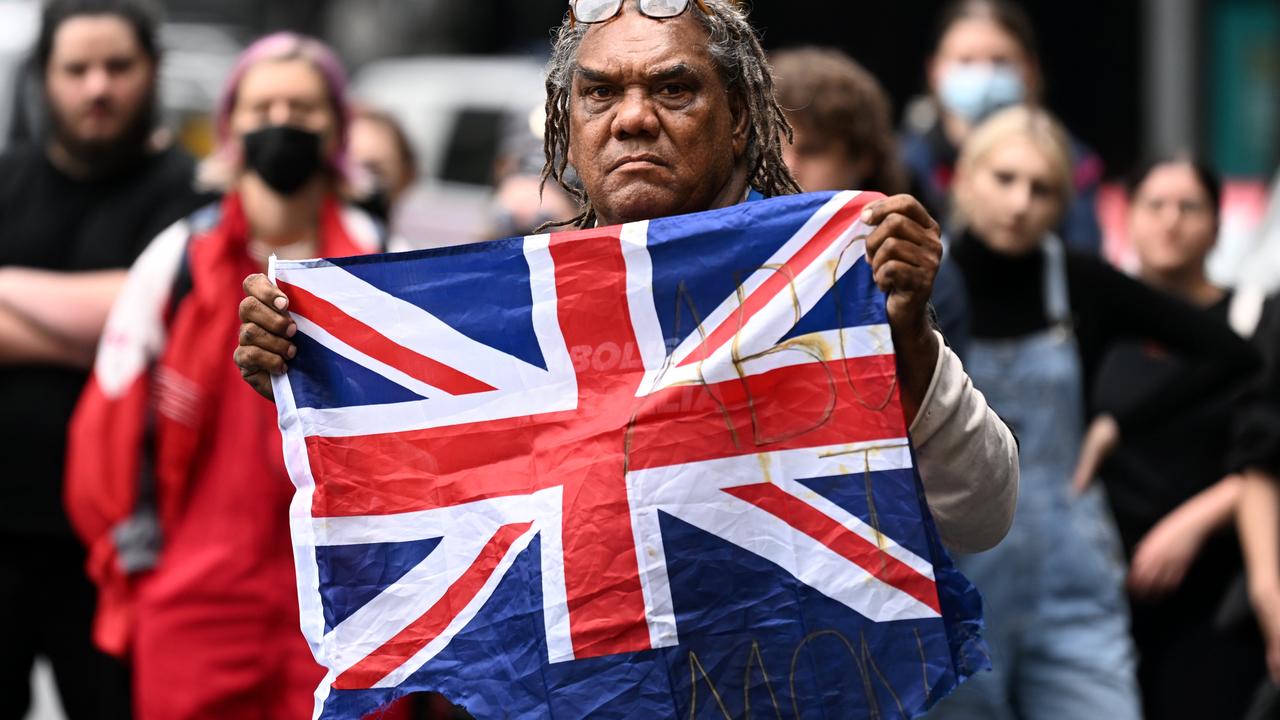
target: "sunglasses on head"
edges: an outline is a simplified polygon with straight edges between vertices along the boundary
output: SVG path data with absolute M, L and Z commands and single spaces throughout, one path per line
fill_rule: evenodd
M 630 0 L 570 0 L 570 17 L 572 22 L 578 22 L 586 24 L 603 22 L 612 19 L 621 13 L 624 3 Z M 676 17 L 684 13 L 692 1 L 706 14 L 708 11 L 702 0 L 638 0 L 639 11 L 645 16 L 656 19 L 664 19 Z

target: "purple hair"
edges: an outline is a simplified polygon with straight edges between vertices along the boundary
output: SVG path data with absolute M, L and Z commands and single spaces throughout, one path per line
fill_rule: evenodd
M 218 149 L 216 155 L 224 162 L 233 162 L 230 124 L 240 85 L 247 73 L 260 63 L 300 59 L 307 62 L 318 71 L 324 80 L 337 124 L 337 142 L 334 156 L 328 159 L 328 163 L 341 180 L 348 180 L 349 171 L 346 153 L 347 145 L 347 131 L 351 118 L 351 112 L 347 99 L 347 76 L 342 63 L 335 52 L 323 42 L 311 37 L 290 32 L 279 32 L 261 38 L 253 43 L 240 54 L 223 87 L 215 113 L 215 129 Z

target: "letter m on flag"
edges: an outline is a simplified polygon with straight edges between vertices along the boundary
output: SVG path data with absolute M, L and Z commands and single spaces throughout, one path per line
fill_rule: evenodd
M 682 718 L 915 716 L 984 663 L 977 595 L 951 566 L 925 506 L 897 394 L 894 356 L 883 298 L 870 277 L 859 213 L 876 195 L 848 192 L 792 196 L 682 217 L 397 255 L 273 264 L 274 279 L 290 298 L 299 354 L 275 385 L 287 465 L 298 491 L 291 510 L 303 631 L 328 675 L 317 692 L 316 718 L 356 718 L 410 691 L 441 691 L 480 718 Z

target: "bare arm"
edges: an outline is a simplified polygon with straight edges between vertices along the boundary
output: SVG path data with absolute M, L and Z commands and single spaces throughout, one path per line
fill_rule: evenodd
M 1250 469 L 1244 475 L 1237 511 L 1237 520 L 1248 573 L 1251 594 L 1280 594 L 1280 487 L 1275 479 L 1260 471 Z
M 67 273 L 16 267 L 0 268 L 0 306 L 59 343 L 91 353 L 99 340 L 108 313 L 117 296 L 127 274 L 126 270 L 113 270 Z
M 1244 473 L 1237 511 L 1238 528 L 1245 557 L 1250 597 L 1262 629 L 1267 648 L 1267 665 L 1273 681 L 1280 683 L 1280 487 L 1276 478 L 1257 470 L 1251 469 Z
M 1163 518 L 1144 536 L 1135 549 L 1128 580 L 1129 587 L 1136 596 L 1156 597 L 1169 593 L 1181 585 L 1187 571 L 1207 539 L 1217 530 L 1225 526 L 1234 518 L 1239 502 L 1243 480 L 1239 475 L 1229 475 L 1184 502 Z
M 67 342 L 44 331 L 5 307 L 0 305 L 0 365 L 35 364 L 47 364 L 86 369 L 92 365 L 93 351 Z

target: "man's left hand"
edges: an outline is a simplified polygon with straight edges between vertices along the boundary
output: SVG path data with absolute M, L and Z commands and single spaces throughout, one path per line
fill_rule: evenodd
M 908 195 L 897 195 L 869 204 L 863 211 L 861 221 L 874 228 L 866 241 L 866 251 L 876 284 L 887 296 L 887 313 L 896 352 L 903 410 L 908 426 L 913 422 L 931 382 L 939 351 L 938 342 L 928 319 L 928 307 L 942 255 L 942 246 L 939 225 L 916 199 Z
M 897 195 L 870 204 L 863 212 L 860 220 L 875 228 L 866 240 L 866 250 L 876 284 L 886 293 L 889 322 L 896 335 L 918 335 L 930 331 L 927 309 L 942 256 L 942 247 L 939 225 L 913 196 Z

